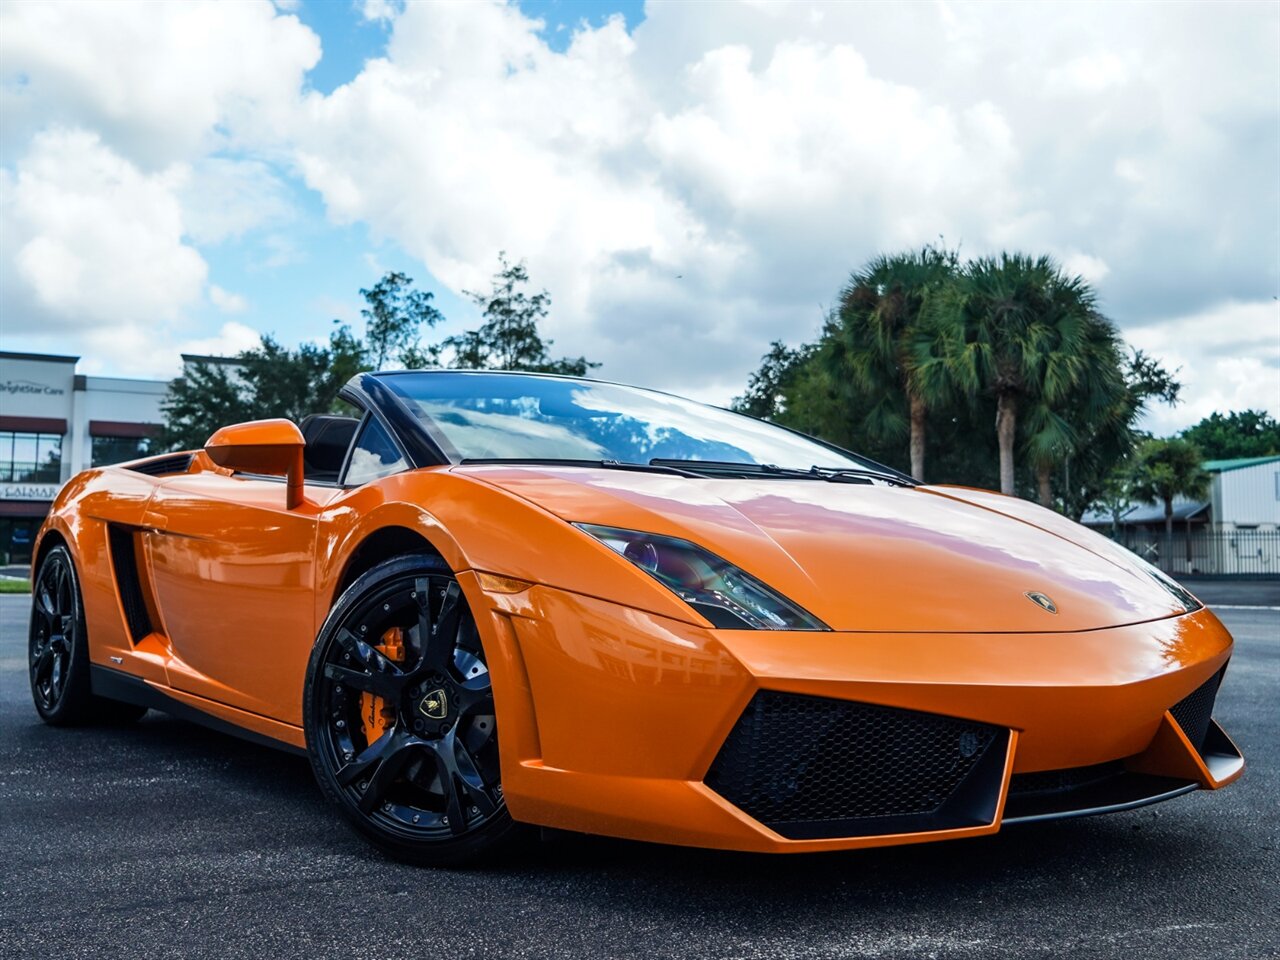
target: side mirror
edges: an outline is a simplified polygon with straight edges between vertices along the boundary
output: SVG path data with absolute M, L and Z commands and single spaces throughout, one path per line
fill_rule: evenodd
M 286 509 L 294 509 L 303 502 L 303 455 L 305 441 L 298 427 L 291 421 L 284 419 L 271 419 L 230 425 L 217 430 L 205 444 L 204 450 L 215 464 L 238 471 L 286 477 Z

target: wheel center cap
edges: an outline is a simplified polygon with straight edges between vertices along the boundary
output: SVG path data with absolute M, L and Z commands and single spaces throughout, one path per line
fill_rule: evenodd
M 418 705 L 419 711 L 429 719 L 438 721 L 443 720 L 449 715 L 449 703 L 447 691 L 443 688 L 437 688 L 428 692 L 421 700 Z

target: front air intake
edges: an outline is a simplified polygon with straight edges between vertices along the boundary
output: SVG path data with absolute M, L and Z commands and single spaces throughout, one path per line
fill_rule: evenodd
M 1225 666 L 1193 692 L 1170 708 L 1170 712 L 1188 739 L 1198 752 L 1203 752 L 1206 737 L 1208 732 L 1217 693 L 1225 671 Z
M 704 779 L 708 787 L 781 835 L 793 840 L 962 828 L 994 822 L 1010 737 L 1008 729 L 939 715 L 875 705 L 762 690 L 755 695 L 734 726 Z

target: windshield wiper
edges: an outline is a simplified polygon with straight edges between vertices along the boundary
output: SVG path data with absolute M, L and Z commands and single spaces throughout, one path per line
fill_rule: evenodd
M 807 469 L 782 467 L 775 465 L 737 462 L 655 458 L 649 461 L 649 465 L 671 468 L 680 468 L 704 475 L 822 480 L 829 482 L 864 483 L 879 481 L 899 486 L 915 486 L 914 481 L 897 474 L 855 467 L 837 468 L 812 466 Z
M 677 466 L 658 463 L 643 463 L 604 459 L 514 458 L 465 458 L 460 461 L 460 465 L 517 465 L 562 466 L 626 470 L 688 477 L 701 478 L 702 474 Z
M 918 484 L 912 479 L 902 475 L 861 468 L 836 468 L 812 466 L 808 472 L 812 475 L 817 475 L 831 482 L 860 482 L 876 480 L 899 486 L 913 487 Z

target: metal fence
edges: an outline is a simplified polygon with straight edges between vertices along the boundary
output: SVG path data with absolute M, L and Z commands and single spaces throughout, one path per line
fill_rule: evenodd
M 1161 569 L 1175 575 L 1235 576 L 1250 577 L 1280 577 L 1280 530 L 1230 529 L 1207 527 L 1175 529 L 1171 537 L 1167 537 L 1163 528 L 1121 528 L 1113 539 Z

